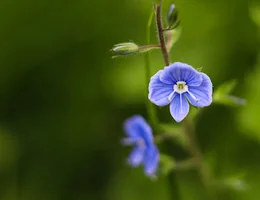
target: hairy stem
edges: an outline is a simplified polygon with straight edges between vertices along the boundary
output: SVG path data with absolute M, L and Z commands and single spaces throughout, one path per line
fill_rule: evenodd
M 165 43 L 164 34 L 164 30 L 162 21 L 161 12 L 161 4 L 159 5 L 160 4 L 155 4 L 154 6 L 156 18 L 157 29 L 159 42 L 161 47 L 161 49 L 164 59 L 166 65 L 167 67 L 170 63 L 170 59 L 169 56 Z

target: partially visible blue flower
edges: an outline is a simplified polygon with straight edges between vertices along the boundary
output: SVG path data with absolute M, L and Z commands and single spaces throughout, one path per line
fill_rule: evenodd
M 182 121 L 187 115 L 189 111 L 189 105 L 188 101 L 194 106 L 198 107 L 202 107 L 209 106 L 212 102 L 212 84 L 210 78 L 205 74 L 196 70 L 190 65 L 179 62 L 176 62 L 172 64 L 159 71 L 153 76 L 151 78 L 149 85 L 149 94 L 148 96 L 149 100 L 158 106 L 165 106 L 170 104 L 170 112 L 173 118 L 178 122 Z
M 156 172 L 158 167 L 159 157 L 159 152 L 153 141 L 152 129 L 151 128 L 147 123 L 142 116 L 136 115 L 135 115 L 125 121 L 124 125 L 124 129 L 127 136 L 127 138 L 124 138 L 122 141 L 124 145 L 133 145 L 134 148 L 128 158 L 128 162 L 132 167 L 136 167 L 142 164 L 144 167 L 145 174 L 149 176 L 153 176 Z

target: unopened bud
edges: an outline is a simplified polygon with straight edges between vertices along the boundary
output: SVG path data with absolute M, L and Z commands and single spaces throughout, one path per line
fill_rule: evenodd
M 176 28 L 180 23 L 179 17 L 178 15 L 178 11 L 175 5 L 176 4 L 171 4 L 169 9 L 168 12 L 167 19 L 168 25 L 168 29 L 171 30 Z
M 139 52 L 139 46 L 134 43 L 130 42 L 126 42 L 128 43 L 122 43 L 114 45 L 114 47 L 112 49 L 113 52 L 118 55 L 126 55 L 135 54 Z

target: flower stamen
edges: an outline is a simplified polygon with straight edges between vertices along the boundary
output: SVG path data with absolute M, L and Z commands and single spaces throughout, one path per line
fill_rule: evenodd
M 182 94 L 180 94 L 180 112 L 183 113 L 182 104 Z
M 188 90 L 187 89 L 188 95 L 189 93 L 191 97 L 197 102 L 200 100 L 196 98 L 194 94 L 193 94 Z
M 169 102 L 171 102 L 173 99 L 174 93 L 175 95 L 175 90 L 167 97 Z

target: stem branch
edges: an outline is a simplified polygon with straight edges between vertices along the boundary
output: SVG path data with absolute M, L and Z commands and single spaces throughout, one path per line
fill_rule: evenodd
M 139 49 L 149 49 L 150 48 L 159 49 L 162 47 L 158 44 L 150 44 L 152 45 L 139 46 Z

